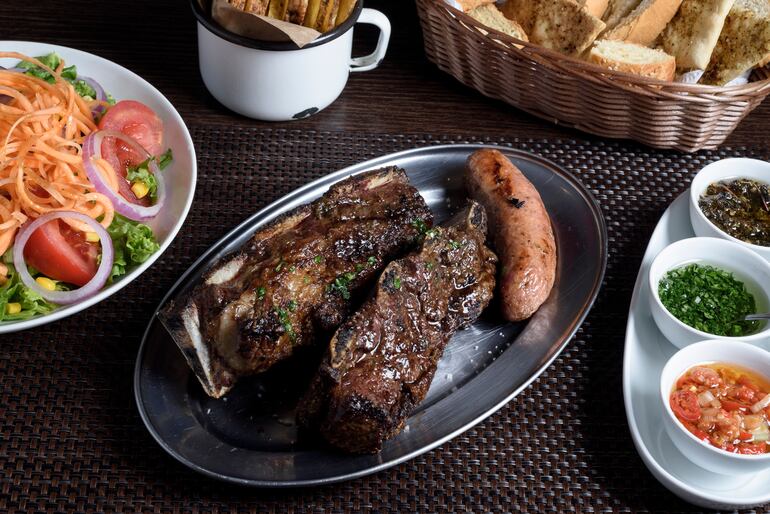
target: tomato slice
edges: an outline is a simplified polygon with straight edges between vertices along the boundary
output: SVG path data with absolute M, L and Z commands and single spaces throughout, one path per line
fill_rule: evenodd
M 675 414 L 681 419 L 685 421 L 695 422 L 699 420 L 701 416 L 701 412 L 698 403 L 697 395 L 693 392 L 689 390 L 685 390 L 672 393 L 670 400 L 671 407 Z
M 110 107 L 99 123 L 99 128 L 105 130 L 113 130 L 121 132 L 133 138 L 151 155 L 158 156 L 163 152 L 163 123 L 153 110 L 140 102 L 132 100 L 123 100 Z M 145 160 L 145 156 L 139 154 L 121 142 L 117 141 L 112 138 L 105 138 L 102 144 L 102 155 L 112 166 L 121 177 L 125 178 L 128 167 L 136 166 Z M 150 199 L 146 197 L 140 199 L 134 194 L 127 180 L 119 180 L 119 193 L 130 202 L 146 206 L 150 205 Z
M 726 399 L 722 399 L 721 404 L 722 408 L 729 412 L 745 410 L 747 407 L 737 402 Z
M 91 280 L 96 273 L 98 267 L 97 260 L 99 249 L 97 245 L 86 241 L 83 233 L 73 230 L 70 226 L 59 219 L 55 219 L 46 223 L 32 233 L 24 249 L 24 256 L 27 264 L 32 266 L 48 277 L 57 280 L 79 286 L 83 286 Z
M 754 455 L 767 453 L 767 443 L 763 441 L 762 442 L 746 443 L 742 443 L 737 446 L 736 452 L 741 454 Z

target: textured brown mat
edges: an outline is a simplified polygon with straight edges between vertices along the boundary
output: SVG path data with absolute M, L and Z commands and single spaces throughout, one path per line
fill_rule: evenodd
M 569 512 L 696 511 L 660 486 L 642 464 L 628 433 L 621 391 L 621 365 L 627 309 L 640 260 L 656 221 L 675 196 L 685 189 L 693 172 L 717 158 L 741 155 L 768 159 L 768 149 L 728 149 L 691 155 L 658 152 L 616 144 L 596 144 L 404 135 L 297 132 L 281 130 L 235 130 L 192 127 L 199 160 L 199 181 L 195 202 L 187 223 L 169 251 L 144 276 L 111 299 L 79 315 L 29 332 L 2 336 L 0 354 L 0 511 L 71 512 L 114 510 L 126 512 L 247 512 L 253 510 L 288 512 L 366 511 Z M 610 258 L 604 288 L 593 311 L 565 352 L 532 386 L 490 419 L 433 451 L 397 467 L 360 480 L 319 488 L 285 491 L 256 491 L 219 483 L 193 473 L 165 454 L 145 430 L 134 405 L 132 386 L 134 361 L 144 328 L 159 299 L 181 273 L 210 244 L 238 222 L 267 203 L 316 177 L 365 159 L 418 146 L 461 142 L 478 142 L 508 145 L 540 154 L 570 169 L 592 190 L 602 205 L 610 234 Z

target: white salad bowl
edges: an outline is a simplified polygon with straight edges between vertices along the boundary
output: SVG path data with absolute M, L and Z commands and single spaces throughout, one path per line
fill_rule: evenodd
M 192 203 L 196 186 L 197 168 L 194 146 L 186 125 L 171 103 L 154 87 L 136 74 L 112 62 L 89 53 L 53 44 L 16 41 L 0 41 L 0 51 L 16 52 L 32 56 L 37 56 L 55 52 L 64 59 L 67 65 L 76 65 L 78 73 L 92 78 L 101 84 L 116 100 L 133 99 L 144 103 L 156 112 L 164 124 L 164 145 L 173 149 L 173 163 L 163 171 L 168 193 L 165 205 L 156 218 L 146 223 L 152 228 L 160 248 L 146 261 L 104 288 L 97 294 L 77 303 L 60 307 L 48 314 L 22 321 L 0 322 L 0 333 L 20 331 L 52 322 L 74 314 L 106 299 L 134 281 L 156 261 L 170 245 L 185 221 Z M 18 60 L 14 59 L 0 59 L 0 66 L 12 67 Z
M 755 297 L 757 312 L 768 312 L 770 308 L 770 264 L 757 254 L 736 243 L 718 238 L 697 237 L 678 241 L 664 248 L 654 259 L 649 270 L 648 283 L 650 290 L 650 306 L 654 320 L 661 332 L 671 343 L 680 348 L 702 340 L 719 336 L 698 330 L 683 323 L 669 312 L 661 301 L 658 291 L 659 282 L 668 271 L 692 263 L 710 265 L 731 273 L 746 285 L 747 290 Z M 729 337 L 730 340 L 758 343 L 770 342 L 770 325 L 765 321 L 763 327 L 756 333 L 738 337 Z
M 748 344 L 724 339 L 711 339 L 693 344 L 679 351 L 671 357 L 663 368 L 660 379 L 660 396 L 664 411 L 663 419 L 666 431 L 673 443 L 683 455 L 695 464 L 709 471 L 725 475 L 744 475 L 761 471 L 770 468 L 770 453 L 759 455 L 746 455 L 727 452 L 697 438 L 682 425 L 673 412 L 670 405 L 670 396 L 677 379 L 693 366 L 708 363 L 722 363 L 736 365 L 752 371 L 765 378 L 770 377 L 770 352 Z
M 699 205 L 699 200 L 710 184 L 718 181 L 741 178 L 746 178 L 770 184 L 770 163 L 760 160 L 745 158 L 728 158 L 709 164 L 696 174 L 690 188 L 690 219 L 695 235 L 703 237 L 719 237 L 739 244 L 755 252 L 770 262 L 770 247 L 757 245 L 745 242 L 726 233 L 709 220 L 703 213 Z

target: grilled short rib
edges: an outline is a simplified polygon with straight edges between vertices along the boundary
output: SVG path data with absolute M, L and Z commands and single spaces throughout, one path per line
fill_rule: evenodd
M 358 303 L 387 262 L 414 247 L 421 233 L 432 224 L 432 214 L 417 190 L 410 185 L 404 170 L 390 167 L 353 176 L 333 186 L 320 199 L 292 211 L 259 230 L 240 251 L 216 263 L 190 295 L 178 299 L 161 313 L 161 318 L 209 396 L 217 398 L 227 393 L 239 377 L 264 371 L 277 362 L 290 356 L 299 347 L 309 345 L 332 332 Z
M 421 249 L 388 265 L 380 276 L 374 295 L 337 330 L 309 390 L 299 404 L 298 421 L 305 429 L 316 430 L 332 445 L 351 453 L 372 453 L 380 450 L 383 442 L 399 432 L 409 414 L 425 398 L 444 349 L 454 332 L 473 323 L 492 298 L 495 285 L 496 256 L 484 244 L 486 236 L 486 215 L 482 205 L 473 202 L 447 225 L 428 230 Z

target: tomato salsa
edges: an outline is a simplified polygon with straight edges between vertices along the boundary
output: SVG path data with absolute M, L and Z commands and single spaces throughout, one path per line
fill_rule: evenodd
M 670 406 L 677 418 L 692 434 L 716 447 L 729 452 L 744 454 L 760 454 L 770 452 L 768 441 L 770 437 L 770 381 L 749 370 L 730 364 L 714 363 L 692 367 L 678 379 L 670 396 Z

